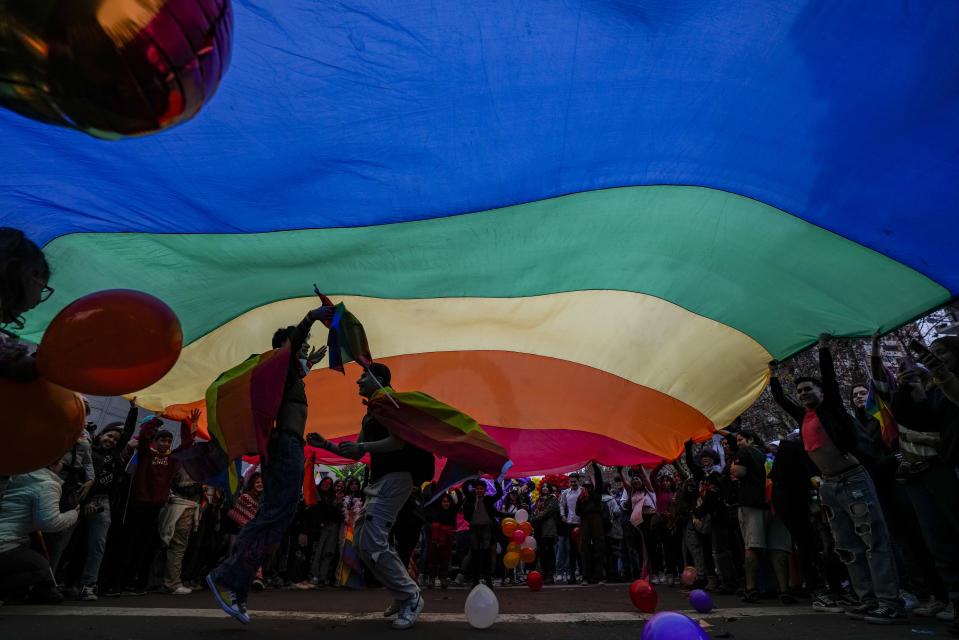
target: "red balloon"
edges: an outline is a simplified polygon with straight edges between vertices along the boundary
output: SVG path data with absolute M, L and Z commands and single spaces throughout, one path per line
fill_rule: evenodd
M 534 591 L 538 591 L 542 589 L 543 583 L 543 577 L 538 571 L 532 571 L 528 573 L 526 581 L 527 585 L 530 589 Z
M 575 527 L 572 531 L 571 537 L 575 543 L 579 544 L 580 540 L 581 530 L 580 532 L 580 527 Z
M 655 612 L 658 602 L 658 595 L 653 586 L 647 580 L 638 580 L 633 582 L 629 589 L 630 598 L 634 605 L 641 611 L 647 613 L 651 613 Z
M 531 523 L 527 521 L 518 524 L 518 528 L 527 536 L 531 536 L 533 532 L 533 528 Z
M 526 534 L 522 530 L 518 529 L 513 532 L 512 537 L 513 542 L 518 544 L 522 544 L 526 538 Z
M 86 414 L 84 404 L 76 393 L 40 378 L 30 383 L 18 383 L 0 377 L 0 404 L 3 408 L 3 418 L 0 422 L 0 475 L 25 473 L 39 469 L 55 461 L 73 446 L 83 429 Z
M 48 327 L 37 350 L 37 366 L 42 375 L 53 382 L 82 393 L 106 396 L 127 394 L 145 388 L 163 377 L 175 364 L 180 354 L 183 338 L 180 322 L 170 307 L 156 297 L 137 291 L 117 289 L 92 293 L 73 302 L 58 313 Z
M 525 563 L 530 564 L 534 562 L 536 558 L 536 553 L 534 549 L 528 548 L 522 548 L 520 554 L 521 560 Z
M 12 90 L 0 91 L 0 105 L 39 121 L 77 129 L 95 137 L 110 139 L 147 134 L 190 120 L 214 93 L 230 61 L 233 23 L 231 0 L 99 0 L 95 2 L 68 0 L 32 0 L 25 2 L 0 4 L 0 48 L 4 53 L 4 75 Z

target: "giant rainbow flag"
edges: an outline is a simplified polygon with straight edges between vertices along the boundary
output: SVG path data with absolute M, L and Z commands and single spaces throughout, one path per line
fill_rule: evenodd
M 317 302 L 312 283 L 362 318 L 375 358 L 391 367 L 396 387 L 421 390 L 473 416 L 510 454 L 517 476 L 580 466 L 589 459 L 622 465 L 677 456 L 687 438 L 704 439 L 748 408 L 768 382 L 767 365 L 813 344 L 821 332 L 858 337 L 893 328 L 959 295 L 959 178 L 959 2 L 784 0 L 652 2 L 534 0 L 475 4 L 382 0 L 251 0 L 234 3 L 232 61 L 215 95 L 193 120 L 152 136 L 108 142 L 0 111 L 0 223 L 22 228 L 46 249 L 57 294 L 28 315 L 25 337 L 36 341 L 59 308 L 89 291 L 118 287 L 144 290 L 168 302 L 183 322 L 185 348 L 173 371 L 137 396 L 149 408 L 194 404 L 219 374 L 252 353 L 266 351 L 274 329 L 294 323 Z M 364 411 L 352 377 L 318 369 L 307 376 L 311 429 L 333 439 L 356 435 Z

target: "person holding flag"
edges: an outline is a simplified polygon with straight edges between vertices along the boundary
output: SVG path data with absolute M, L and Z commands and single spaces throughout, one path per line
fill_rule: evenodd
M 425 605 L 416 581 L 411 578 L 405 564 L 389 543 L 390 527 L 409 498 L 416 483 L 431 479 L 434 471 L 433 454 L 405 441 L 393 433 L 373 415 L 374 396 L 379 397 L 390 392 L 391 373 L 388 367 L 380 363 L 370 363 L 357 381 L 360 395 L 367 399 L 368 411 L 362 422 L 362 428 L 356 441 L 330 442 L 318 434 L 312 433 L 307 436 L 308 444 L 334 453 L 345 458 L 357 460 L 369 453 L 370 482 L 365 489 L 366 501 L 354 527 L 354 537 L 361 557 L 382 585 L 393 594 L 394 602 L 386 609 L 385 616 L 398 615 L 393 624 L 394 630 L 411 628 Z
M 300 360 L 307 355 L 310 330 L 315 321 L 327 324 L 333 319 L 334 309 L 330 306 L 323 306 L 312 310 L 295 326 L 278 329 L 272 339 L 273 349 L 280 349 L 289 341 L 289 357 L 283 390 L 274 428 L 269 436 L 263 468 L 263 492 L 256 515 L 241 530 L 228 557 L 207 576 L 206 581 L 221 608 L 241 623 L 248 624 L 247 597 L 258 567 L 268 551 L 280 543 L 295 515 L 302 485 L 304 464 L 304 434 L 308 409 L 304 378 L 308 369 Z M 309 355 L 309 361 L 314 362 L 323 356 L 323 348 Z

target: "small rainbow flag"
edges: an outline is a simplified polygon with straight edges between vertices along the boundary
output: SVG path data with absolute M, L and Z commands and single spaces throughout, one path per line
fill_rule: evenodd
M 865 408 L 866 413 L 874 417 L 879 422 L 883 440 L 889 447 L 899 437 L 898 424 L 889 406 L 877 389 L 874 381 L 870 380 Z M 887 370 L 887 381 L 890 388 L 889 393 L 891 397 L 895 392 L 895 378 Z
M 373 361 L 364 328 L 357 318 L 346 309 L 345 305 L 341 302 L 335 306 L 334 316 L 329 326 L 328 349 L 329 367 L 345 374 L 343 365 L 354 360 L 364 368 L 368 368 Z

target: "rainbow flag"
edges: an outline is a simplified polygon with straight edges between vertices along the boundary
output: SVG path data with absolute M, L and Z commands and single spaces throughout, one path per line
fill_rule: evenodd
M 874 381 L 870 380 L 865 408 L 866 413 L 874 417 L 879 422 L 883 440 L 889 447 L 899 437 L 898 424 L 888 404 L 878 390 Z M 889 398 L 895 393 L 895 377 L 887 370 L 887 383 L 889 387 Z
M 329 367 L 345 374 L 343 364 L 354 361 L 366 369 L 373 361 L 365 331 L 362 325 L 356 317 L 346 309 L 345 305 L 341 302 L 335 306 L 335 312 L 334 317 L 329 326 L 328 349 Z M 316 290 L 326 304 L 327 300 Z
M 499 477 L 511 464 L 505 448 L 491 438 L 475 420 L 464 413 L 421 392 L 397 392 L 390 387 L 375 391 L 368 403 L 368 408 L 372 416 L 398 437 L 438 456 L 449 459 L 440 479 L 441 489 L 485 472 Z M 396 406 L 389 400 L 392 396 Z
M 354 527 L 352 523 L 348 523 L 346 527 L 345 535 L 342 552 L 342 560 L 340 578 L 340 585 L 352 589 L 356 590 L 364 588 L 363 570 L 363 564 L 354 546 Z
M 288 341 L 284 346 L 265 353 L 252 356 L 238 365 L 221 374 L 206 391 L 208 430 L 211 440 L 222 453 L 220 459 L 229 462 L 249 453 L 259 453 L 265 460 L 267 452 L 267 441 L 281 403 L 290 357 L 290 345 Z M 241 483 L 237 466 L 227 464 L 227 488 L 234 496 L 240 489 Z

